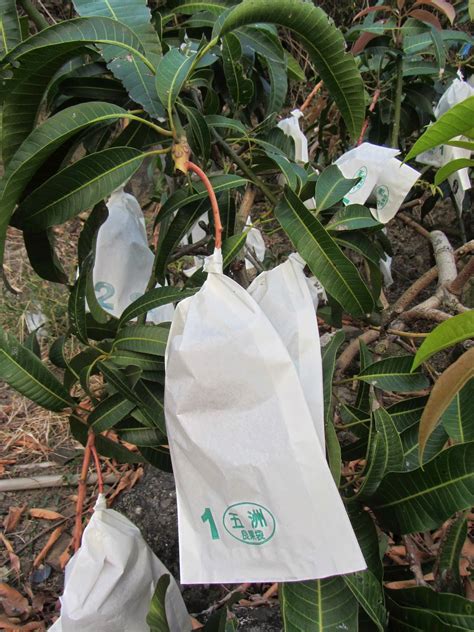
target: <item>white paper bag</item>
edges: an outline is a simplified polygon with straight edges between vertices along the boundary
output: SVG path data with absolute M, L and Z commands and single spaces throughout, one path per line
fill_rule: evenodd
M 395 157 L 391 157 L 384 163 L 383 168 L 378 175 L 376 185 L 373 192 L 376 204 L 376 208 L 370 208 L 371 212 L 375 219 L 384 224 L 388 223 L 396 214 L 407 195 L 420 176 L 420 173 L 408 165 L 403 163 Z M 370 201 L 372 196 L 368 196 Z
M 277 126 L 279 128 L 288 136 L 293 137 L 295 148 L 295 161 L 301 163 L 305 164 L 309 161 L 308 148 L 308 141 L 301 129 L 299 119 L 305 115 L 299 109 L 295 109 L 291 113 L 290 117 L 284 119 L 279 122 Z
M 249 287 L 248 291 L 260 307 L 278 333 L 292 360 L 297 371 L 323 452 L 325 451 L 324 407 L 322 363 L 318 329 L 316 317 L 316 308 L 304 270 L 305 262 L 298 254 L 294 253 L 289 256 L 288 260 L 269 271 L 261 273 Z
M 380 146 L 365 142 L 342 155 L 335 163 L 339 168 L 345 178 L 360 178 L 359 182 L 346 194 L 343 200 L 345 204 L 364 204 L 369 197 L 378 182 L 379 177 L 387 162 L 398 154 L 398 150 Z
M 152 270 L 154 256 L 148 245 L 143 213 L 135 197 L 126 193 L 121 187 L 111 195 L 107 204 L 109 216 L 99 229 L 97 237 L 95 261 L 93 272 L 93 282 L 97 298 L 103 309 L 119 318 L 124 310 L 144 293 Z M 173 320 L 174 306 L 170 304 L 154 309 L 147 315 L 147 319 L 157 324 L 163 322 Z
M 244 230 L 248 231 L 245 245 L 245 249 L 250 251 L 254 258 L 259 262 L 263 262 L 265 257 L 266 249 L 265 243 L 261 231 L 258 229 L 253 227 L 249 228 L 252 224 L 250 216 L 247 219 L 246 226 Z M 255 268 L 250 258 L 246 257 L 245 262 L 246 269 L 250 270 Z
M 469 82 L 464 81 L 461 75 L 455 79 L 444 93 L 434 110 L 435 117 L 438 118 L 444 114 L 452 107 L 457 104 L 474 95 L 474 89 Z M 466 158 L 470 158 L 471 150 L 444 145 L 422 153 L 415 159 L 422 164 L 427 164 L 437 167 L 441 167 L 455 159 Z M 465 195 L 472 185 L 469 176 L 469 170 L 466 168 L 453 173 L 448 179 L 458 209 L 462 212 Z M 463 140 L 462 135 L 452 140 Z
M 144 541 L 138 528 L 121 514 L 106 507 L 105 496 L 99 495 L 92 517 L 83 534 L 81 547 L 66 566 L 64 594 L 61 599 L 61 616 L 50 629 L 51 632 L 150 632 L 146 620 L 156 583 L 161 576 L 170 573 Z M 165 599 L 166 612 L 171 632 L 186 632 L 191 630 L 191 622 L 177 584 L 172 577 Z
M 440 99 L 434 110 L 434 114 L 437 119 L 458 103 L 474 95 L 474 88 L 467 82 L 460 78 L 455 78 L 451 84 L 443 94 Z
M 253 298 L 241 287 L 222 273 L 222 254 L 217 249 L 206 263 L 208 278 L 198 293 L 178 304 L 171 329 L 166 353 L 165 415 L 177 490 L 181 577 L 182 583 L 230 583 L 303 580 L 351 572 L 365 568 L 365 563 L 344 507 L 325 460 L 295 367 L 278 334 Z

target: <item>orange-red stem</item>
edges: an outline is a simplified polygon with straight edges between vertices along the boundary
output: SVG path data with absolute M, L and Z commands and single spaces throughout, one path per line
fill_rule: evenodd
M 216 196 L 210 180 L 201 168 L 193 162 L 189 161 L 185 164 L 186 168 L 197 174 L 204 184 L 209 196 L 213 213 L 215 229 L 215 247 L 220 249 L 222 244 L 222 231 L 223 229 L 221 221 L 219 209 Z

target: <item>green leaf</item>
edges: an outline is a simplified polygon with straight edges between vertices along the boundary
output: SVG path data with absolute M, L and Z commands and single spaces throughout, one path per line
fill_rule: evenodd
M 143 463 L 144 459 L 140 454 L 131 451 L 121 444 L 101 435 L 96 435 L 95 440 L 95 446 L 99 454 L 105 457 L 114 459 L 120 463 Z M 88 426 L 85 425 L 82 420 L 74 415 L 69 418 L 71 432 L 75 439 L 79 441 L 82 445 L 86 444 L 88 436 Z
M 343 231 L 358 230 L 364 228 L 373 228 L 377 227 L 381 228 L 382 226 L 372 215 L 369 209 L 364 206 L 357 204 L 351 204 L 338 211 L 331 219 L 326 228 L 330 231 Z
M 469 133 L 473 126 L 474 104 L 474 96 L 472 96 L 455 105 L 439 118 L 436 122 L 429 126 L 422 136 L 418 139 L 404 160 L 407 161 L 415 157 L 419 154 L 451 140 L 457 136 Z
M 395 632 L 469 632 L 466 628 L 450 625 L 431 612 L 420 607 L 416 608 L 403 606 L 395 602 L 391 597 L 396 591 L 394 590 L 387 593 L 387 598 L 390 615 L 390 621 L 391 629 Z
M 21 41 L 21 32 L 20 25 L 16 8 L 16 4 L 15 0 L 0 0 L 0 58 L 5 55 Z
M 64 142 L 79 131 L 91 125 L 98 123 L 113 122 L 126 112 L 121 108 L 114 105 L 97 102 L 91 102 L 67 108 L 47 120 L 30 134 L 9 163 L 0 184 L 0 262 L 3 258 L 6 230 L 13 210 L 30 179 L 51 154 Z
M 241 62 L 242 52 L 238 37 L 231 33 L 223 38 L 222 58 L 224 71 L 228 88 L 232 99 L 236 108 L 243 107 L 249 104 L 253 97 L 254 91 L 254 85 L 252 81 L 244 76 L 244 69 Z
M 211 134 L 205 118 L 196 108 L 180 106 L 189 122 L 189 128 L 191 132 L 189 140 L 192 142 L 192 149 L 195 145 L 196 152 L 200 157 L 203 164 L 206 164 L 210 155 L 211 141 Z
M 204 186 L 201 182 L 193 182 L 193 192 L 181 189 L 172 194 L 163 205 L 157 218 L 157 221 L 160 222 L 167 217 L 174 214 L 185 205 L 208 198 L 208 194 Z M 216 195 L 223 191 L 241 187 L 246 185 L 248 180 L 239 176 L 227 174 L 227 175 L 210 176 L 210 180 Z
M 255 52 L 260 56 L 268 71 L 270 79 L 270 91 L 266 110 L 268 113 L 279 112 L 284 104 L 287 92 L 287 85 L 286 62 L 283 48 L 277 35 L 271 32 L 267 28 L 251 27 L 243 27 L 235 32 L 239 39 L 241 46 Z
M 384 598 L 382 585 L 369 569 L 361 572 L 344 575 L 343 578 L 346 584 L 362 607 L 374 623 L 379 632 L 383 632 L 386 628 L 387 614 L 384 604 Z
M 368 568 L 378 581 L 382 581 L 384 569 L 381 559 L 384 551 L 380 551 L 379 537 L 373 519 L 368 511 L 364 510 L 363 506 L 356 503 L 350 503 L 347 508 L 351 523 Z
M 439 185 L 443 182 L 450 176 L 457 171 L 463 169 L 468 168 L 468 169 L 474 166 L 474 159 L 461 158 L 459 159 L 452 160 L 438 170 L 435 176 L 434 183 L 435 185 Z
M 44 30 L 29 38 L 12 50 L 3 62 L 11 66 L 11 78 L 6 80 L 2 89 L 5 95 L 3 110 L 2 139 L 3 159 L 7 163 L 12 159 L 13 155 L 31 131 L 38 116 L 45 92 L 54 75 L 68 59 L 77 54 L 80 49 L 91 43 L 112 43 L 114 51 L 121 53 L 124 49 L 129 53 L 141 55 L 143 50 L 137 37 L 130 29 L 116 21 L 105 18 L 80 18 L 61 22 Z
M 165 277 L 165 272 L 168 261 L 174 249 L 191 230 L 194 225 L 203 214 L 207 212 L 210 207 L 209 198 L 204 198 L 201 202 L 188 204 L 186 200 L 186 205 L 181 208 L 172 221 L 163 239 L 159 245 L 158 255 L 155 262 L 155 268 L 154 272 L 160 283 L 164 283 Z
M 474 337 L 474 311 L 469 311 L 457 315 L 439 324 L 425 339 L 417 352 L 413 362 L 413 369 L 415 369 L 421 364 L 434 354 L 440 351 L 463 341 Z
M 106 431 L 113 427 L 119 422 L 126 417 L 136 405 L 126 399 L 119 393 L 115 393 L 100 402 L 94 409 L 89 416 L 88 421 L 89 425 L 93 428 L 94 432 L 99 433 Z
M 327 290 L 338 302 L 341 306 L 351 314 L 360 316 L 371 312 L 373 305 L 373 300 L 370 292 L 361 278 L 355 266 L 343 253 L 316 217 L 311 214 L 295 194 L 291 190 L 286 189 L 282 198 L 275 209 L 275 215 L 283 228 L 300 254 L 305 260 L 313 273 Z
M 160 287 L 149 291 L 129 305 L 122 314 L 119 320 L 119 329 L 125 323 L 154 309 L 170 303 L 174 303 L 191 296 L 198 290 L 194 289 L 188 289 L 184 290 L 174 287 Z
M 328 444 L 327 448 L 331 472 L 337 486 L 340 482 L 341 472 L 341 452 L 340 447 L 335 430 L 333 418 L 332 389 L 332 384 L 335 367 L 336 357 L 338 351 L 345 338 L 344 332 L 342 330 L 335 333 L 327 344 L 322 349 L 323 390 L 324 404 L 325 415 L 324 415 L 326 439 Z
M 141 447 L 140 451 L 146 461 L 156 468 L 166 472 L 172 472 L 172 467 L 170 455 L 168 448 L 160 446 L 155 446 L 153 447 Z
M 362 81 L 353 56 L 344 52 L 345 42 L 341 32 L 330 22 L 324 11 L 310 3 L 299 0 L 279 0 L 278 4 L 270 3 L 266 0 L 244 0 L 228 13 L 223 22 L 220 35 L 223 36 L 240 27 L 260 23 L 273 23 L 287 28 L 293 32 L 296 38 L 308 52 L 317 71 L 340 110 L 351 135 L 357 136 L 362 126 L 365 115 L 365 107 Z
M 410 607 L 420 608 L 434 614 L 446 624 L 458 626 L 470 630 L 474 629 L 474 613 L 471 601 L 461 596 L 444 593 L 439 593 L 428 587 L 419 586 L 417 587 L 390 591 L 391 598 L 399 604 Z
M 165 605 L 166 595 L 170 582 L 171 578 L 169 574 L 165 574 L 160 577 L 157 583 L 153 597 L 150 605 L 150 609 L 146 619 L 146 622 L 150 629 L 150 632 L 170 632 L 169 624 L 168 624 Z
M 355 404 L 355 407 L 367 413 L 370 411 L 371 402 L 370 401 L 370 385 L 360 381 L 357 387 L 357 392 Z M 359 340 L 360 355 L 360 369 L 362 370 L 373 363 L 373 357 L 371 352 L 366 344 L 363 340 Z
M 285 632 L 335 632 L 339 630 L 357 630 L 358 604 L 356 599 L 341 576 L 304 582 L 284 583 L 280 584 L 280 606 Z
M 121 371 L 113 367 L 110 363 L 101 361 L 102 362 L 98 362 L 98 367 L 106 379 L 107 383 L 110 385 L 127 399 L 138 405 L 142 403 L 136 393 L 132 389 L 127 380 L 125 374 Z
M 145 0 L 116 0 L 112 3 L 107 0 L 73 0 L 76 10 L 82 17 L 101 16 L 113 19 L 127 26 L 137 35 L 146 56 L 153 68 L 157 66 L 161 57 L 161 45 L 158 35 L 150 22 L 151 18 L 151 13 Z M 155 118 L 159 118 L 163 113 L 154 85 L 155 81 L 153 72 L 145 62 L 135 55 L 128 55 L 112 46 L 102 46 L 101 49 L 110 69 L 116 77 L 120 79 L 133 100 L 142 105 L 146 112 Z
M 67 337 L 64 335 L 62 335 L 53 342 L 49 349 L 48 355 L 50 362 L 59 368 L 65 369 L 69 366 L 65 356 L 64 349 L 65 344 Z
M 226 130 L 230 129 L 237 132 L 238 134 L 242 136 L 246 135 L 246 130 L 244 125 L 238 120 L 225 116 L 214 114 L 216 115 L 208 115 L 205 117 L 206 121 L 210 127 L 220 128 Z
M 372 240 L 362 231 L 347 232 L 343 231 L 333 233 L 333 238 L 339 245 L 349 249 L 359 254 L 366 259 L 368 262 L 378 266 L 381 258 L 383 258 L 383 253 Z
M 139 380 L 135 387 L 135 391 L 140 400 L 142 407 L 146 407 L 153 415 L 153 427 L 159 428 L 162 434 L 166 436 L 166 432 L 164 408 L 164 390 L 161 384 L 154 383 L 149 381 Z
M 371 508 L 384 527 L 398 534 L 405 534 L 417 531 L 425 531 L 439 527 L 443 521 L 456 512 L 470 507 L 474 502 L 474 474 L 472 467 L 474 456 L 474 441 L 446 449 L 423 467 L 410 472 L 386 474 L 371 501 Z
M 456 441 L 463 443 L 469 441 L 474 441 L 474 379 L 470 379 L 461 390 L 458 391 L 449 405 L 440 418 L 440 422 L 449 436 Z
M 285 56 L 287 63 L 287 70 L 289 79 L 294 81 L 301 82 L 306 81 L 306 75 L 304 71 L 299 64 L 295 57 L 286 51 L 285 52 Z
M 408 428 L 418 423 L 420 419 L 428 398 L 426 395 L 422 397 L 418 397 L 405 399 L 387 408 L 387 411 L 390 415 L 398 432 L 402 432 Z
M 87 306 L 86 305 L 87 279 L 90 270 L 92 259 L 90 255 L 86 260 L 81 269 L 78 277 L 70 294 L 68 304 L 68 313 L 71 330 L 77 337 L 82 342 L 87 345 L 88 339 L 86 321 Z
M 23 231 L 23 237 L 29 260 L 34 270 L 41 278 L 56 283 L 67 284 L 69 279 L 55 252 L 55 236 L 52 230 L 44 230 L 46 231 L 35 232 Z
M 172 48 L 163 56 L 158 65 L 156 71 L 156 91 L 161 102 L 170 116 L 172 115 L 172 108 L 184 84 L 188 77 L 188 74 L 193 64 L 194 56 L 187 56 L 182 53 L 176 48 Z
M 163 442 L 162 435 L 155 429 L 143 427 L 129 428 L 123 428 L 121 424 L 120 427 L 116 429 L 121 439 L 138 447 L 152 448 Z
M 403 432 L 401 436 L 404 454 L 404 471 L 410 471 L 416 469 L 420 466 L 418 435 L 418 426 L 415 424 Z M 439 454 L 444 448 L 449 437 L 441 423 L 430 436 L 425 447 L 423 455 L 423 464 L 427 462 Z
M 164 356 L 169 332 L 168 328 L 154 325 L 134 325 L 124 327 L 118 332 L 113 345 L 113 350 L 117 349 L 121 349 L 161 356 Z
M 153 64 L 157 64 L 161 56 L 161 44 L 157 33 L 151 23 L 151 12 L 147 4 L 146 0 L 114 0 L 112 4 L 109 0 L 72 0 L 77 13 L 83 17 L 90 17 L 99 16 L 111 18 L 125 25 L 133 31 L 138 37 L 147 57 Z
M 171 3 L 171 7 L 166 7 L 172 14 L 180 14 L 191 15 L 198 12 L 208 12 L 219 16 L 225 9 L 234 4 L 234 0 L 175 0 Z
M 143 371 L 157 371 L 164 368 L 164 361 L 161 357 L 149 354 L 140 353 L 121 349 L 121 350 L 114 349 L 110 356 L 110 360 L 116 365 L 125 367 L 134 366 L 139 368 Z
M 75 404 L 64 387 L 35 354 L 21 345 L 15 337 L 0 328 L 0 379 L 6 382 L 17 391 L 40 406 L 53 411 L 60 411 Z
M 331 165 L 325 169 L 319 176 L 316 183 L 315 193 L 316 203 L 316 211 L 320 212 L 332 206 L 343 199 L 344 195 L 359 181 L 359 178 L 351 179 L 345 178 L 337 165 Z
M 93 206 L 108 196 L 118 187 L 135 173 L 142 163 L 144 155 L 139 150 L 128 147 L 111 148 L 86 156 L 53 176 L 22 201 L 12 218 L 12 222 L 15 226 L 32 230 L 44 229 L 62 223 Z
M 100 202 L 94 206 L 88 217 L 84 223 L 78 241 L 78 262 L 80 267 L 85 259 L 93 250 L 95 241 L 99 228 L 107 220 L 109 213 L 105 202 Z
M 404 454 L 401 440 L 393 421 L 388 412 L 384 408 L 379 408 L 373 412 L 376 431 L 383 435 L 386 448 L 386 461 L 384 469 L 384 473 L 402 471 L 403 469 Z
M 371 384 L 380 389 L 397 392 L 408 392 L 421 390 L 429 385 L 428 379 L 420 372 L 412 372 L 411 369 L 413 360 L 412 356 L 394 356 L 376 362 L 362 370 L 359 375 L 354 378 Z

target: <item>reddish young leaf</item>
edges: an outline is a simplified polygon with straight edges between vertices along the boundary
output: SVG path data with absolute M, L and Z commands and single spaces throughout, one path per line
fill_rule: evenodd
M 374 6 L 368 7 L 357 13 L 353 19 L 353 22 L 362 17 L 370 13 L 377 11 L 391 11 L 391 6 L 389 5 L 382 5 L 378 6 Z
M 455 8 L 451 4 L 445 0 L 417 0 L 413 6 L 422 5 L 430 6 L 439 10 L 447 17 L 451 24 L 453 24 L 456 14 Z
M 441 24 L 438 18 L 433 14 L 426 10 L 422 9 L 415 9 L 410 11 L 408 15 L 425 23 L 432 25 L 436 29 L 440 31 L 442 30 Z
M 380 36 L 376 33 L 371 33 L 365 32 L 360 35 L 354 43 L 352 47 L 350 52 L 355 56 L 361 53 L 365 48 L 370 41 Z

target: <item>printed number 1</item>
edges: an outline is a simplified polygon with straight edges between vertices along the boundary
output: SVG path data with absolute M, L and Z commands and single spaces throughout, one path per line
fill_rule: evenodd
M 216 524 L 212 515 L 211 509 L 209 508 L 205 508 L 205 510 L 200 519 L 204 522 L 209 522 L 211 532 L 211 536 L 213 540 L 221 539 L 220 538 Z

